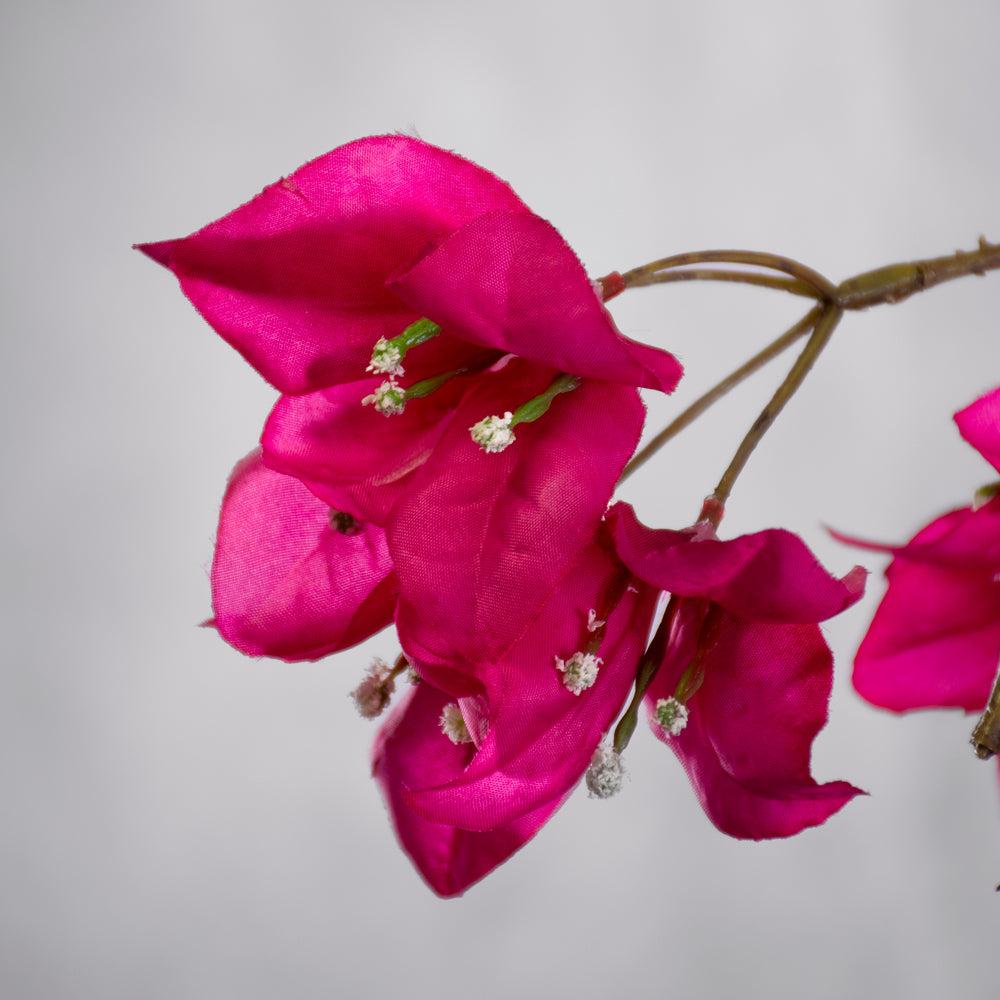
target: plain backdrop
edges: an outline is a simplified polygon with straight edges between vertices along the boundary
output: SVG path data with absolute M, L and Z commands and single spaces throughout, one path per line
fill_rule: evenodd
M 995 997 L 1000 916 L 1000 804 L 995 767 L 974 761 L 966 741 L 972 721 L 952 712 L 895 718 L 862 704 L 850 690 L 850 659 L 884 585 L 875 555 L 869 597 L 827 630 L 838 661 L 830 724 L 815 746 L 816 776 L 849 779 L 872 793 L 793 841 L 751 844 L 726 839 L 706 821 L 675 759 L 641 729 L 627 755 L 632 779 L 618 799 L 596 803 L 579 792 L 529 847 L 459 901 L 437 900 L 397 847 L 367 769 L 372 731 L 346 697 L 372 654 L 395 655 L 391 634 L 323 663 L 248 662 L 196 624 L 210 613 L 206 573 L 225 475 L 254 442 L 275 395 L 196 315 L 170 276 L 128 248 L 132 242 L 182 235 L 225 212 L 307 159 L 357 136 L 400 129 L 459 151 L 510 180 L 525 201 L 560 228 L 595 275 L 686 249 L 739 245 L 795 255 L 836 278 L 895 260 L 944 253 L 1000 232 L 996 67 L 1000 4 L 983 2 L 426 2 L 5 2 L 0 15 L 2 138 L 2 598 L 0 992 L 5 997 L 169 1000 L 287 998 L 750 997 Z M 801 532 L 832 569 L 843 573 L 859 556 L 830 540 L 823 525 L 899 541 L 938 511 L 965 503 L 991 471 L 957 436 L 949 415 L 998 381 L 1000 277 L 962 280 L 897 306 L 847 317 L 813 376 L 752 460 L 732 499 L 727 532 L 782 525 Z M 754 288 L 675 286 L 625 294 L 613 307 L 624 331 L 677 352 L 689 374 L 673 399 L 650 399 L 649 433 L 798 315 L 798 301 Z M 687 524 L 786 364 L 781 360 L 701 420 L 623 491 L 648 522 Z

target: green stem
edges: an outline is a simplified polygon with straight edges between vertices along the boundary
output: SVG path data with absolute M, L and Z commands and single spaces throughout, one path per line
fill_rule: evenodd
M 700 268 L 679 268 L 634 277 L 630 283 L 630 287 L 637 287 L 689 281 L 712 281 L 740 283 L 787 291 L 792 294 L 815 299 L 820 297 L 816 288 L 797 278 L 786 278 L 746 271 Z
M 523 423 L 532 422 L 538 419 L 548 411 L 554 398 L 559 394 L 571 391 L 577 388 L 581 381 L 580 377 L 567 374 L 560 374 L 545 391 L 517 408 L 513 413 L 510 427 Z
M 822 275 L 805 265 L 790 258 L 763 252 L 740 250 L 711 250 L 676 254 L 635 268 L 622 275 L 625 286 L 630 287 L 645 284 L 648 277 L 655 273 L 692 264 L 717 262 L 755 266 L 786 273 L 814 289 L 823 300 L 833 300 L 836 291 L 835 286 Z
M 784 333 L 711 388 L 692 403 L 642 448 L 625 467 L 619 485 L 645 464 L 667 443 L 730 391 L 810 331 L 816 323 L 822 311 L 822 307 L 817 306 Z
M 741 442 L 733 458 L 727 467 L 713 493 L 713 497 L 721 507 L 725 505 L 736 481 L 753 452 L 791 398 L 799 388 L 820 354 L 826 346 L 842 315 L 842 310 L 835 306 L 827 306 L 822 312 L 808 341 L 787 375 Z
M 621 754 L 628 745 L 637 725 L 638 715 L 643 699 L 662 662 L 678 605 L 677 598 L 671 596 L 656 632 L 641 661 L 637 672 L 633 696 L 625 712 L 620 719 L 614 731 L 612 745 L 615 752 Z

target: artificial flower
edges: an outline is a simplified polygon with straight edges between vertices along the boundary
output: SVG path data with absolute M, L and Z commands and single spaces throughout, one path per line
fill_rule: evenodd
M 615 556 L 603 525 L 596 540 L 587 546 L 527 631 L 501 657 L 478 662 L 476 672 L 463 675 L 467 694 L 457 696 L 436 686 L 437 679 L 451 680 L 447 672 L 430 670 L 419 660 L 413 661 L 423 679 L 416 693 L 391 717 L 377 743 L 375 773 L 383 788 L 401 842 L 428 883 L 443 896 L 461 892 L 533 836 L 584 775 L 606 731 L 619 714 L 630 691 L 646 641 L 656 601 L 656 590 L 635 581 Z
M 367 521 L 383 523 L 417 467 L 429 457 L 449 415 L 479 374 L 507 353 L 532 360 L 552 378 L 560 373 L 670 391 L 680 377 L 681 367 L 670 354 L 626 339 L 616 328 L 578 259 L 552 225 L 532 214 L 503 180 L 454 154 L 410 137 L 393 135 L 363 138 L 327 153 L 267 188 L 251 201 L 186 238 L 142 245 L 140 249 L 175 273 L 183 291 L 212 326 L 283 393 L 262 439 L 266 464 L 298 477 L 332 506 Z M 528 401 L 512 397 L 502 413 Z
M 840 580 L 827 573 L 800 539 L 784 530 L 767 530 L 722 541 L 708 521 L 686 531 L 651 530 L 641 525 L 628 505 L 618 504 L 608 513 L 618 555 L 637 577 L 673 596 L 661 663 L 645 696 L 650 726 L 680 759 L 707 815 L 719 829 L 735 837 L 757 839 L 788 836 L 823 822 L 860 792 L 844 780 L 818 784 L 810 774 L 811 743 L 825 724 L 832 681 L 832 656 L 816 623 L 852 605 L 863 593 L 864 571 L 857 567 Z

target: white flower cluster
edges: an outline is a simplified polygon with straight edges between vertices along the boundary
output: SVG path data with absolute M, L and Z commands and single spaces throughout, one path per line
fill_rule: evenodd
M 659 699 L 655 706 L 655 719 L 668 737 L 676 737 L 686 728 L 689 716 L 689 709 L 674 697 Z
M 603 660 L 594 654 L 578 651 L 565 661 L 556 655 L 555 660 L 556 669 L 563 674 L 563 683 L 571 693 L 578 696 L 584 691 L 592 687 L 596 680 Z
M 362 405 L 373 405 L 375 409 L 387 417 L 400 414 L 404 411 L 406 403 L 406 391 L 394 381 L 386 380 L 377 387 L 375 391 L 362 399 Z
M 445 705 L 438 722 L 442 732 L 454 744 L 471 743 L 472 739 L 461 711 L 457 703 L 453 702 Z
M 585 776 L 585 782 L 590 797 L 604 799 L 610 798 L 620 791 L 624 781 L 625 770 L 620 756 L 613 748 L 601 745 L 596 749 Z
M 405 373 L 401 363 L 401 354 L 399 348 L 386 338 L 382 337 L 375 343 L 372 353 L 371 360 L 366 369 L 367 371 L 379 374 L 386 374 L 392 377 L 398 377 Z
M 351 694 L 359 713 L 363 718 L 370 719 L 378 717 L 388 704 L 395 687 L 390 667 L 383 659 L 376 657 L 372 661 L 363 680 Z
M 512 412 L 508 411 L 501 416 L 489 416 L 472 425 L 469 429 L 472 440 L 480 446 L 486 453 L 497 453 L 504 450 L 515 441 L 515 436 L 511 428 L 513 416 Z

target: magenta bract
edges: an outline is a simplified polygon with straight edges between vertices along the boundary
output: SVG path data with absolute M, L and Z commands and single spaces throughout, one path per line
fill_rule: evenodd
M 894 557 L 886 572 L 889 586 L 855 658 L 854 685 L 862 697 L 876 705 L 897 711 L 940 706 L 976 711 L 986 704 L 1000 661 L 1000 496 L 978 508 L 966 507 L 935 518 L 902 547 L 885 547 Z M 954 415 L 962 436 L 1000 472 L 1000 387 Z
M 328 507 L 293 478 L 271 471 L 262 464 L 258 450 L 244 458 L 233 471 L 223 500 L 211 577 L 215 625 L 225 640 L 247 655 L 276 657 L 287 660 L 316 659 L 358 643 L 388 625 L 393 617 L 398 587 L 383 531 L 370 525 L 347 525 L 339 531 Z
M 864 571 L 856 568 L 840 580 L 828 574 L 798 538 L 785 531 L 765 531 L 721 542 L 704 531 L 651 531 L 640 524 L 629 506 L 619 503 L 608 514 L 619 557 L 642 579 L 675 595 L 675 614 L 663 660 L 646 696 L 651 728 L 671 748 L 682 763 L 709 818 L 723 831 L 735 837 L 758 839 L 789 836 L 823 822 L 860 792 L 842 780 L 819 785 L 810 774 L 811 745 L 825 723 L 832 680 L 832 656 L 816 623 L 855 603 L 863 592 Z M 657 702 L 673 697 L 685 676 L 689 686 L 685 704 L 689 713 L 687 727 L 677 735 L 668 735 L 656 719 Z

